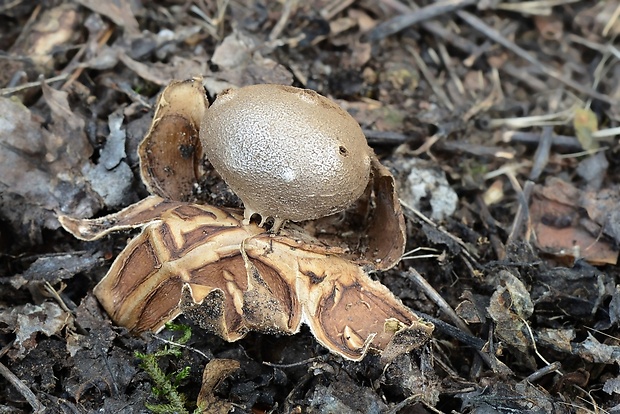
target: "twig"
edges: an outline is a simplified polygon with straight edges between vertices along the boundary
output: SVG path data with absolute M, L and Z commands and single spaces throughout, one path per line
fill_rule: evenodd
M 210 361 L 212 358 L 208 356 L 203 352 L 193 347 L 177 342 L 166 339 L 156 334 L 153 334 L 153 337 L 167 344 L 189 350 L 195 352 L 203 357 L 205 360 Z
M 7 381 L 13 385 L 26 400 L 30 405 L 35 413 L 41 413 L 45 411 L 46 407 L 40 402 L 36 396 L 25 384 L 25 383 L 9 370 L 5 365 L 0 362 L 0 373 Z
M 368 129 L 363 129 L 363 132 L 367 139 L 370 144 L 379 145 L 400 145 L 413 139 L 414 138 L 405 134 L 391 131 L 380 131 Z
M 524 379 L 527 380 L 525 381 L 531 382 L 535 381 L 548 374 L 554 372 L 558 371 L 561 367 L 561 363 L 556 361 L 534 372 Z
M 481 101 L 476 103 L 465 113 L 460 118 L 465 122 L 469 121 L 473 117 L 483 110 L 487 110 L 497 102 L 501 100 L 502 95 L 501 88 L 498 81 L 496 81 L 497 76 L 495 75 L 492 89 L 488 96 Z M 493 69 L 494 73 L 497 73 L 497 69 Z
M 422 27 L 429 32 L 467 54 L 471 54 L 476 50 L 478 46 L 469 40 L 459 36 L 451 31 L 446 26 L 434 21 L 426 21 L 421 23 Z M 409 13 L 413 10 L 417 10 L 417 8 L 410 7 L 403 4 L 397 0 L 382 0 L 382 3 L 392 8 L 401 13 Z
M 607 51 L 601 55 L 602 56 L 594 71 L 593 76 L 593 83 L 592 87 L 597 88 L 600 82 L 606 71 L 605 65 L 611 56 L 611 52 Z M 589 109 L 591 106 L 591 99 L 586 104 L 585 108 Z M 609 67 L 613 67 L 615 60 Z
M 451 58 L 446 47 L 444 43 L 440 41 L 437 41 L 437 46 L 440 58 L 450 77 L 457 89 L 460 95 L 465 95 L 465 89 L 461 80 L 457 75 L 454 66 L 451 61 Z
M 414 58 L 416 64 L 438 98 L 442 101 L 443 105 L 451 111 L 454 111 L 454 106 L 450 101 L 446 94 L 433 75 L 426 64 L 415 49 L 407 44 L 405 47 Z
M 7 96 L 20 91 L 23 90 L 35 87 L 40 87 L 42 82 L 49 84 L 55 82 L 65 80 L 70 74 L 64 74 L 50 78 L 30 82 L 14 87 L 0 89 L 0 96 Z
M 517 12 L 524 14 L 548 16 L 552 13 L 552 8 L 556 6 L 561 5 L 578 2 L 582 0 L 529 0 L 527 1 L 514 3 L 508 2 L 501 3 L 495 6 L 496 9 Z
M 519 206 L 516 213 L 511 230 L 506 242 L 506 246 L 514 243 L 517 237 L 522 234 L 522 228 L 524 221 L 527 225 L 525 234 L 522 238 L 525 242 L 529 243 L 531 232 L 531 226 L 529 212 L 529 199 L 534 186 L 533 181 L 526 181 L 524 188 L 521 191 L 521 187 L 516 178 L 513 174 L 508 173 L 507 176 L 513 188 L 517 194 L 519 202 Z
M 480 19 L 472 14 L 462 10 L 460 10 L 455 13 L 469 25 L 494 41 L 500 44 L 531 64 L 547 75 L 563 83 L 567 86 L 579 92 L 607 103 L 611 105 L 618 105 L 618 102 L 606 95 L 598 92 L 571 79 L 567 78 L 558 71 L 554 69 L 549 68 L 528 52 L 517 45 L 486 24 Z
M 283 369 L 288 368 L 292 368 L 304 365 L 315 362 L 315 361 L 324 360 L 325 356 L 323 355 L 319 356 L 310 358 L 300 361 L 294 363 L 286 364 L 280 364 L 263 361 L 262 364 L 272 367 Z
M 405 208 L 405 212 L 413 213 L 419 219 L 423 221 L 455 242 L 459 245 L 462 249 L 463 254 L 472 262 L 477 263 L 477 258 L 475 257 L 475 253 L 471 253 L 468 249 L 467 245 L 459 238 L 444 230 L 440 228 L 431 220 L 415 208 L 400 200 L 401 205 Z
M 541 133 L 514 131 L 507 131 L 502 134 L 502 141 L 507 143 L 511 142 L 515 142 L 527 144 L 538 144 L 541 138 Z M 553 146 L 565 147 L 570 150 L 578 150 L 582 148 L 576 137 L 572 136 L 558 135 L 552 134 L 551 138 L 551 142 Z
M 475 336 L 470 333 L 463 331 L 450 324 L 425 313 L 413 309 L 412 312 L 423 319 L 434 324 L 437 330 L 442 333 L 457 340 L 462 343 L 471 347 L 476 350 L 482 351 L 486 343 L 484 340 Z
M 569 108 L 559 112 L 541 115 L 513 118 L 500 118 L 487 121 L 486 127 L 492 129 L 503 127 L 513 128 L 518 129 L 536 126 L 564 125 L 573 119 L 576 107 L 578 106 L 574 105 Z
M 268 37 L 269 41 L 273 41 L 279 37 L 286 25 L 289 19 L 292 12 L 297 6 L 298 0 L 286 0 L 283 7 L 281 16 L 277 22 L 272 29 Z
M 395 414 L 399 412 L 404 408 L 411 404 L 415 403 L 420 402 L 424 403 L 424 396 L 421 392 L 417 394 L 414 394 L 406 398 L 386 411 L 384 411 L 384 414 Z M 426 404 L 423 404 L 428 408 L 437 413 L 442 413 L 442 412 L 433 407 L 431 407 Z
M 532 90 L 540 92 L 545 91 L 549 89 L 546 83 L 529 73 L 528 67 L 516 67 L 512 62 L 507 62 L 499 68 L 502 71 L 516 79 L 521 81 L 529 86 Z
M 579 44 L 585 46 L 598 52 L 602 54 L 608 52 L 613 55 L 618 59 L 620 59 L 620 50 L 610 43 L 602 44 L 597 43 L 584 38 L 579 36 L 572 33 L 567 33 L 565 37 L 567 41 Z
M 602 35 L 606 37 L 611 29 L 615 26 L 616 22 L 620 16 L 620 4 L 618 4 L 616 8 L 610 17 L 602 32 Z
M 601 138 L 614 137 L 612 136 L 620 135 L 620 127 L 616 127 L 614 128 L 610 128 L 596 131 L 592 132 L 592 137 L 600 139 Z
M 504 260 L 506 256 L 506 249 L 504 244 L 498 234 L 498 226 L 497 222 L 490 212 L 488 206 L 481 195 L 476 196 L 476 207 L 477 207 L 479 216 L 482 220 L 482 222 L 486 229 L 492 247 L 498 260 Z
M 354 0 L 335 0 L 330 4 L 329 4 L 322 9 L 320 13 L 325 20 L 330 21 L 333 17 L 347 8 L 356 1 Z
M 490 51 L 497 44 L 486 39 L 483 44 L 476 48 L 473 53 L 464 60 L 463 63 L 467 68 L 473 66 L 476 60 L 485 53 Z M 509 22 L 501 31 L 503 36 L 507 37 L 514 33 L 518 30 L 518 24 L 514 22 Z
M 535 181 L 539 178 L 548 162 L 551 148 L 553 130 L 551 126 L 544 126 L 542 132 L 540 141 L 535 154 L 533 158 L 533 163 L 532 168 L 530 172 L 529 179 Z
M 372 41 L 377 41 L 403 30 L 415 24 L 425 21 L 430 20 L 442 15 L 477 3 L 477 0 L 444 0 L 430 4 L 426 6 L 402 15 L 395 16 L 387 21 L 380 24 L 369 33 L 368 39 Z
M 9 3 L 2 6 L 0 6 L 0 13 L 3 13 L 17 6 L 23 2 L 25 0 L 14 0 L 14 1 Z
M 527 329 L 535 354 L 548 366 L 552 364 L 551 363 L 547 361 L 547 359 L 539 353 L 534 336 L 534 335 L 528 322 L 528 321 L 521 317 L 520 319 Z M 560 375 L 564 375 L 560 372 L 559 371 Z
M 452 308 L 438 292 L 413 268 L 409 268 L 407 272 L 404 272 L 405 276 L 427 295 L 431 301 L 437 305 L 440 309 L 459 329 L 471 336 L 471 332 L 466 324 L 456 313 Z
M 109 27 L 100 33 L 98 38 L 93 42 L 91 39 L 84 45 L 80 49 L 72 59 L 71 63 L 64 68 L 63 72 L 71 75 L 61 88 L 61 90 L 67 90 L 75 80 L 77 80 L 87 66 L 80 66 L 80 60 L 88 49 L 96 47 L 99 49 L 106 44 L 114 32 L 114 27 Z M 93 54 L 96 50 L 92 50 Z
M 484 345 L 484 341 L 473 336 L 467 325 L 462 321 L 451 307 L 425 279 L 412 267 L 404 274 L 423 291 L 448 317 L 454 321 L 457 326 L 456 328 L 446 323 L 421 312 L 413 311 L 417 315 L 428 320 L 436 325 L 438 330 L 466 344 L 470 345 L 475 349 L 482 360 L 495 371 L 504 374 L 511 375 L 513 371 L 496 358 L 493 353 L 488 353 L 483 350 Z

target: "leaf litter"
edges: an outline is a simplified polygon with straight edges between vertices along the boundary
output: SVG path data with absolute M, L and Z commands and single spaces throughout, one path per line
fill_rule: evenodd
M 359 121 L 372 145 L 402 186 L 408 170 L 403 162 L 419 156 L 442 174 L 457 197 L 456 208 L 436 217 L 424 196 L 414 211 L 405 207 L 407 252 L 429 247 L 433 254 L 408 253 L 402 263 L 385 272 L 373 274 L 415 314 L 436 324 L 432 339 L 420 349 L 403 348 L 390 357 L 370 355 L 356 363 L 326 352 L 305 328 L 292 337 L 251 333 L 231 344 L 196 327 L 180 361 L 167 361 L 170 372 L 185 364 L 193 368 L 181 388 L 190 398 L 244 411 L 267 412 L 375 410 L 379 412 L 442 411 L 518 410 L 522 412 L 615 411 L 620 404 L 618 381 L 618 293 L 617 289 L 619 65 L 614 39 L 619 25 L 617 2 L 534 2 L 504 3 L 460 1 L 443 10 L 431 2 L 419 2 L 417 11 L 397 1 L 358 3 L 335 1 L 314 3 L 198 2 L 158 6 L 120 1 L 110 8 L 90 2 L 42 4 L 25 0 L 0 8 L 6 23 L 0 38 L 3 51 L 0 107 L 0 363 L 0 408 L 7 413 L 58 407 L 60 412 L 112 411 L 143 412 L 152 386 L 132 352 L 153 352 L 163 340 L 150 334 L 135 335 L 112 324 L 90 293 L 125 246 L 129 234 L 107 236 L 90 244 L 72 239 L 59 229 L 58 214 L 87 218 L 112 214 L 147 196 L 135 155 L 160 91 L 172 80 L 204 76 L 209 101 L 225 88 L 268 82 L 301 85 L 334 98 Z M 217 208 L 241 206 L 205 161 L 196 182 L 182 191 L 196 201 L 207 200 Z M 302 229 L 341 249 L 368 245 L 361 226 L 340 237 L 337 222 L 305 223 Z M 200 392 L 206 360 L 194 348 L 213 360 L 235 360 L 243 366 Z M 414 284 L 408 266 L 414 266 L 428 283 Z M 488 205 L 482 197 L 493 182 L 498 189 Z M 346 213 L 344 222 L 355 223 L 363 209 Z

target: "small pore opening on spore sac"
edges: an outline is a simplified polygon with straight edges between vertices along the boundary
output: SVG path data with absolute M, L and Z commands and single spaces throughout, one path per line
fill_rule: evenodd
M 345 146 L 341 146 L 340 145 L 339 150 L 340 155 L 345 156 L 345 157 L 348 156 L 348 151 Z

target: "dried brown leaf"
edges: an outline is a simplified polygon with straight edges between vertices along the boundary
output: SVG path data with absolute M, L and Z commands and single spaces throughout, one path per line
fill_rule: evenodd
M 600 212 L 595 213 L 596 209 L 591 209 L 593 202 L 585 201 L 583 207 L 579 204 L 581 199 L 585 200 L 594 198 L 593 194 L 583 193 L 568 183 L 556 178 L 551 178 L 545 186 L 537 185 L 534 190 L 530 205 L 530 213 L 535 235 L 535 242 L 538 248 L 547 253 L 562 257 L 566 257 L 574 259 L 583 258 L 594 264 L 616 264 L 618 257 L 618 249 L 602 237 L 601 225 L 582 215 L 582 207 L 590 208 L 597 218 L 611 217 L 616 208 L 613 202 L 600 205 L 598 208 L 607 209 L 605 214 Z
M 46 10 L 41 14 L 33 25 L 25 28 L 28 33 L 26 36 L 21 36 L 11 49 L 11 54 L 26 56 L 36 64 L 39 70 L 47 71 L 53 69 L 54 59 L 53 54 L 56 48 L 65 46 L 73 42 L 79 35 L 79 27 L 81 23 L 81 16 L 78 12 L 78 6 L 70 3 L 67 3 L 56 7 Z
M 118 54 L 118 58 L 131 70 L 137 74 L 137 75 L 146 80 L 161 86 L 167 85 L 173 78 L 173 70 L 170 66 L 159 63 L 153 64 L 148 64 L 137 61 L 128 56 L 126 52 L 121 49 Z
M 211 61 L 218 65 L 218 71 L 206 77 L 205 85 L 211 94 L 218 94 L 229 87 L 241 87 L 256 84 L 274 84 L 291 85 L 293 81 L 293 76 L 287 68 L 272 59 L 267 58 L 256 52 L 258 41 L 238 31 L 232 31 L 214 51 Z
M 51 131 L 43 127 L 28 109 L 15 100 L 0 97 L 0 167 L 0 186 L 1 190 L 0 207 L 3 216 L 16 228 L 23 228 L 19 234 L 27 234 L 31 240 L 39 239 L 42 228 L 56 229 L 58 225 L 55 212 L 60 211 L 77 216 L 92 215 L 100 208 L 102 203 L 100 197 L 91 189 L 82 176 L 84 165 L 88 166 L 92 149 L 76 116 L 70 114 L 66 100 L 66 94 L 51 92 L 44 87 L 44 97 L 49 99 L 50 104 L 54 109 L 54 123 L 49 126 Z
M 5 330 L 15 333 L 14 350 L 9 354 L 13 358 L 21 358 L 38 345 L 36 334 L 41 333 L 47 336 L 58 335 L 68 325 L 73 324 L 73 319 L 70 313 L 64 311 L 56 304 L 52 302 L 45 302 L 40 305 L 28 304 L 7 309 L 0 312 L 0 323 L 6 326 Z
M 117 25 L 125 28 L 129 33 L 134 34 L 139 33 L 139 25 L 135 17 L 131 8 L 131 2 L 127 0 L 99 1 L 94 0 L 76 0 L 82 5 L 110 19 Z
M 206 414 L 226 414 L 230 412 L 233 407 L 232 403 L 221 399 L 215 395 L 215 391 L 221 382 L 241 367 L 239 361 L 227 359 L 212 359 L 205 367 L 203 373 L 201 389 L 197 399 L 197 406 L 206 408 L 202 412 Z
M 490 304 L 487 309 L 490 316 L 496 324 L 496 333 L 500 339 L 509 345 L 519 350 L 523 353 L 527 352 L 531 345 L 531 341 L 526 326 L 526 320 L 533 314 L 533 304 L 529 294 L 523 283 L 517 278 L 507 271 L 501 271 L 499 275 L 501 285 L 497 287 L 491 298 Z

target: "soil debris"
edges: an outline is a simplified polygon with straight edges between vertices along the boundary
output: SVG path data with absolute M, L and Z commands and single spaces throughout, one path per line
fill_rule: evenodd
M 172 379 L 189 412 L 202 402 L 225 412 L 459 412 L 615 412 L 620 410 L 619 348 L 620 294 L 619 282 L 620 70 L 617 37 L 620 32 L 619 1 L 426 1 L 204 1 L 116 2 L 21 0 L 0 5 L 0 305 L 0 412 L 142 413 L 156 400 L 154 383 L 136 354 L 153 355 L 167 347 L 177 351 L 158 360 L 162 373 Z M 159 190 L 140 168 L 138 149 L 153 119 L 170 117 L 157 103 L 171 81 L 200 78 L 198 102 L 206 106 L 226 89 L 271 82 L 311 89 L 337 102 L 359 122 L 370 146 L 395 176 L 376 170 L 377 179 L 359 203 L 334 217 L 282 227 L 290 234 L 248 248 L 233 259 L 252 289 L 222 286 L 231 309 L 243 308 L 243 296 L 292 310 L 296 296 L 311 297 L 301 282 L 288 297 L 246 276 L 256 274 L 280 287 L 256 260 L 297 249 L 297 261 L 280 260 L 277 265 L 300 266 L 308 256 L 321 255 L 326 272 L 343 262 L 358 276 L 345 283 L 333 275 L 326 293 L 317 294 L 310 315 L 327 327 L 322 338 L 333 338 L 333 327 L 353 326 L 320 318 L 333 315 L 336 292 L 367 294 L 360 286 L 386 286 L 382 292 L 408 317 L 394 320 L 380 314 L 382 342 L 383 354 L 362 354 L 370 331 L 347 330 L 348 343 L 359 346 L 353 358 L 331 353 L 314 338 L 319 328 L 295 325 L 295 334 L 248 332 L 235 342 L 227 342 L 180 314 L 176 320 L 192 332 L 188 343 L 174 346 L 176 330 L 137 334 L 112 322 L 92 292 L 118 258 L 126 258 L 128 240 L 145 240 L 140 227 L 163 228 L 148 215 L 121 230 L 113 219 L 127 207 L 154 194 L 236 215 L 242 204 L 194 145 L 198 123 L 165 139 L 187 139 L 182 148 L 149 141 L 140 150 L 154 156 L 152 178 L 161 184 L 179 173 L 192 179 Z M 96 242 L 77 240 L 60 228 L 59 214 L 94 221 L 93 233 L 104 231 Z M 400 326 L 416 317 L 433 323 L 435 331 L 422 341 Z M 414 192 L 413 178 L 433 176 L 435 192 Z M 303 249 L 285 242 L 291 234 L 309 234 L 322 251 L 303 237 Z M 264 307 L 256 307 L 255 320 L 267 321 Z M 362 316 L 365 300 L 352 307 Z M 173 164 L 185 155 L 186 164 Z

